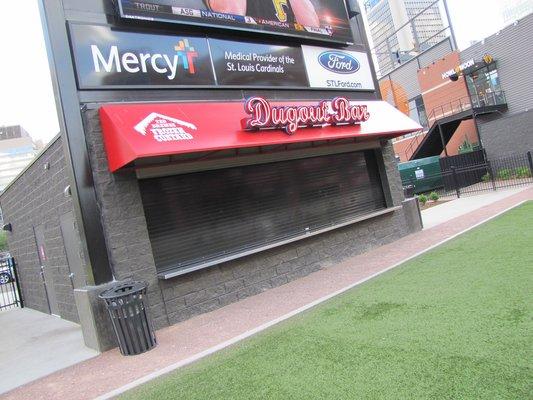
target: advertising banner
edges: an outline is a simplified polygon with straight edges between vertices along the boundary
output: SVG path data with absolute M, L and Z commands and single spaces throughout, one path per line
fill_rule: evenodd
M 117 0 L 120 16 L 124 18 L 218 27 L 253 31 L 309 38 L 342 43 L 352 43 L 353 39 L 345 4 L 343 0 L 145 0 L 141 1 L 133 0 Z
M 138 88 L 189 87 L 285 88 L 315 88 L 335 90 L 375 90 L 366 53 L 309 46 L 285 46 L 252 42 L 242 42 L 176 34 L 168 35 L 116 30 L 104 25 L 90 25 L 73 23 L 69 26 L 79 89 L 115 89 Z
M 117 31 L 106 26 L 71 24 L 70 29 L 79 87 L 83 89 L 98 88 L 117 88 L 129 86 L 141 87 L 174 86 L 203 86 L 216 85 L 210 59 L 209 47 L 206 38 L 182 36 L 178 35 L 174 36 Z
M 214 39 L 209 39 L 213 63 L 218 85 L 227 86 L 270 87 L 309 87 L 301 48 L 263 44 L 230 41 Z
M 303 45 L 302 49 L 309 80 L 310 86 L 314 88 L 322 88 L 342 90 L 375 90 L 374 83 L 367 54 L 363 52 L 330 49 Z

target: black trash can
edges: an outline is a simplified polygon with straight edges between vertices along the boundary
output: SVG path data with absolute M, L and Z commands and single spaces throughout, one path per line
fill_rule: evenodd
M 414 193 L 415 187 L 414 185 L 408 185 L 403 187 L 404 192 L 404 196 L 406 199 L 414 197 Z
M 115 285 L 98 296 L 106 302 L 108 310 L 122 355 L 135 355 L 143 353 L 155 347 L 157 343 L 154 330 L 147 312 L 148 305 L 147 301 L 146 292 L 148 285 L 144 282 L 123 282 Z

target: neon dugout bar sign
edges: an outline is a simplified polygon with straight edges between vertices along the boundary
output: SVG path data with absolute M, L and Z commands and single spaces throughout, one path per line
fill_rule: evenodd
M 300 128 L 304 127 L 316 127 L 328 125 L 334 126 L 359 124 L 369 120 L 370 114 L 366 105 L 352 105 L 348 99 L 341 97 L 337 97 L 330 101 L 324 100 L 313 106 L 304 105 L 298 106 L 273 106 L 268 101 L 261 97 L 252 97 L 247 99 L 244 106 L 245 112 L 251 116 L 241 121 L 242 129 L 252 131 L 266 129 L 283 129 L 287 134 L 292 135 Z

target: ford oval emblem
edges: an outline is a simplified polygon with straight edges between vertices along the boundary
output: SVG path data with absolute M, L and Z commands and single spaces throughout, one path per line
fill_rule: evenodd
M 342 74 L 351 74 L 357 72 L 360 68 L 360 64 L 358 60 L 354 57 L 344 52 L 340 51 L 331 50 L 323 52 L 318 56 L 318 60 L 321 66 L 330 71 L 335 73 Z

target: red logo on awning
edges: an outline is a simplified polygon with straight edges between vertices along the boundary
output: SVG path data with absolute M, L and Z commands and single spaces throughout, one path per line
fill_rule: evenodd
M 243 129 L 248 130 L 273 129 L 283 129 L 287 134 L 291 135 L 295 133 L 298 128 L 306 127 L 346 125 L 359 124 L 366 121 L 370 118 L 370 114 L 366 105 L 352 105 L 348 99 L 342 97 L 338 97 L 330 101 L 322 101 L 316 105 L 312 106 L 273 106 L 266 99 L 259 97 L 253 97 L 246 100 L 244 108 L 246 113 L 252 116 L 241 121 Z
M 194 124 L 171 117 L 153 112 L 145 118 L 134 127 L 135 130 L 144 136 L 149 132 L 157 142 L 162 142 L 188 140 L 193 140 L 193 136 L 186 130 L 196 130 L 197 128 Z

